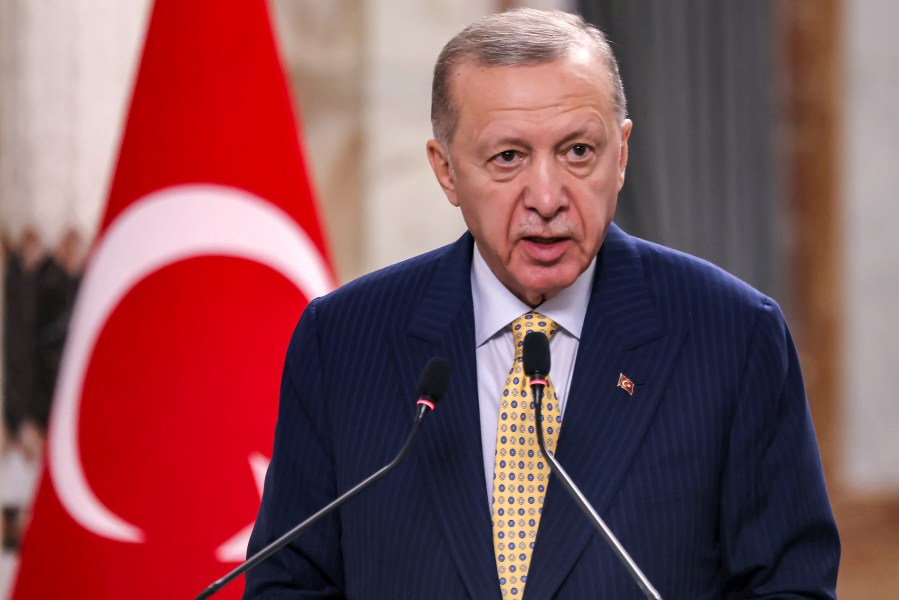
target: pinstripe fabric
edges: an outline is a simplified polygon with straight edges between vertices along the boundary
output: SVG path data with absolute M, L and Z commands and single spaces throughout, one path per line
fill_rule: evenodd
M 832 598 L 840 546 L 827 499 L 795 352 L 777 305 L 708 263 L 629 237 L 613 226 L 599 254 L 593 293 L 584 326 L 557 456 L 665 598 Z M 286 360 L 275 446 L 250 551 L 258 548 L 391 459 L 409 431 L 417 375 L 430 356 L 444 355 L 454 367 L 446 398 L 424 425 L 410 457 L 394 472 L 255 570 L 248 578 L 247 598 L 500 598 L 493 555 L 476 402 L 470 395 L 476 378 L 469 270 L 472 242 L 467 234 L 458 243 L 360 279 L 309 305 L 296 330 Z M 559 485 L 550 485 L 525 593 L 525 599 L 641 598 L 638 590 Z M 616 386 L 620 372 L 636 383 L 633 397 Z

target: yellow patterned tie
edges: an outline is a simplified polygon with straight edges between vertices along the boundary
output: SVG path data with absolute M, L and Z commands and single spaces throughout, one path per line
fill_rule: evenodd
M 528 313 L 516 319 L 512 324 L 515 346 L 515 358 L 503 391 L 498 418 L 491 511 L 497 567 L 503 598 L 522 598 L 528 576 L 529 568 L 550 475 L 550 469 L 539 450 L 535 429 L 535 409 L 529 385 L 522 366 L 522 348 L 525 335 L 532 331 L 544 332 L 549 339 L 559 327 L 553 321 L 537 313 Z M 549 452 L 554 452 L 561 425 L 561 417 L 552 381 L 547 378 L 543 410 L 544 441 Z

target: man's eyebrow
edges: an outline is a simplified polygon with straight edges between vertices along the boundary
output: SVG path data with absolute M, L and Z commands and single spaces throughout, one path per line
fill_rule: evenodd
M 507 136 L 492 140 L 486 141 L 485 146 L 489 148 L 495 148 L 509 146 L 530 147 L 530 144 L 523 138 L 515 136 Z
M 604 145 L 608 137 L 602 127 L 597 127 L 585 126 L 574 131 L 568 134 L 560 140 L 556 145 L 560 147 L 579 139 L 588 138 L 592 140 L 598 145 Z
M 604 145 L 608 138 L 604 128 L 597 124 L 587 124 L 567 134 L 559 141 L 554 144 L 555 147 L 560 147 L 573 141 L 579 139 L 588 138 L 598 146 Z M 533 144 L 524 137 L 513 135 L 506 135 L 496 139 L 483 141 L 483 147 L 489 151 L 493 152 L 506 147 L 519 147 L 530 148 Z

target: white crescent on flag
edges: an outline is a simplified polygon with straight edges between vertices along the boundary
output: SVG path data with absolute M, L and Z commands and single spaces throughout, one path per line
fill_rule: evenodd
M 81 459 L 78 435 L 81 394 L 87 369 L 98 337 L 107 320 L 122 298 L 138 283 L 152 273 L 170 264 L 194 257 L 218 255 L 242 258 L 263 264 L 284 275 L 310 300 L 327 293 L 335 287 L 331 273 L 319 250 L 296 221 L 269 201 L 241 189 L 208 184 L 193 184 L 163 188 L 135 201 L 109 226 L 91 256 L 74 310 L 56 389 L 48 439 L 50 475 L 61 503 L 74 520 L 86 529 L 102 537 L 127 542 L 143 542 L 143 530 L 127 522 L 107 508 L 88 486 Z

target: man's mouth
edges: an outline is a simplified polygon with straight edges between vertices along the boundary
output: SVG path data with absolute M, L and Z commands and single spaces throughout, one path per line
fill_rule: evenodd
M 567 238 L 559 237 L 542 237 L 531 236 L 523 238 L 531 242 L 544 245 L 549 245 L 560 242 L 565 240 Z
M 527 257 L 536 264 L 543 264 L 548 265 L 553 264 L 561 259 L 565 254 L 569 247 L 572 239 L 568 237 L 527 236 L 522 238 L 522 249 Z

